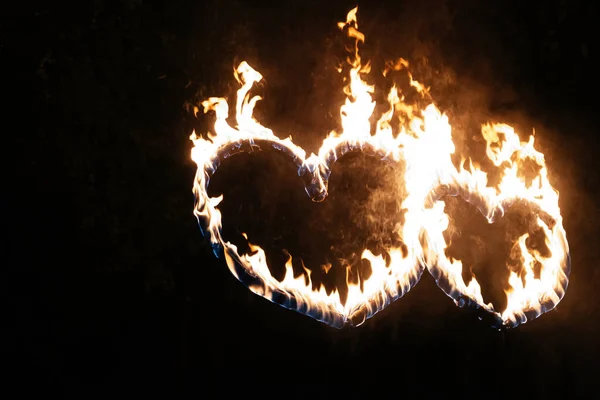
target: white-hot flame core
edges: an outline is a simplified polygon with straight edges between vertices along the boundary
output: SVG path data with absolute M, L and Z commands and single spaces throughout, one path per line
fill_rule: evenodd
M 289 138 L 281 139 L 253 118 L 253 110 L 260 97 L 249 97 L 250 88 L 263 77 L 244 61 L 233 73 L 241 86 L 237 93 L 235 112 L 236 127 L 228 125 L 229 107 L 224 98 L 210 98 L 202 103 L 205 112 L 212 110 L 216 115 L 214 130 L 206 139 L 193 133 L 190 138 L 193 142 L 192 157 L 198 167 L 194 187 L 196 199 L 195 214 L 218 255 L 222 248 L 230 271 L 255 293 L 283 306 L 303 313 L 335 327 L 350 323 L 358 325 L 410 290 L 418 281 L 425 265 L 445 292 L 460 306 L 466 305 L 486 311 L 500 326 L 513 327 L 532 319 L 555 307 L 565 294 L 570 268 L 569 253 L 558 202 L 558 193 L 550 184 L 543 154 L 535 149 L 533 135 L 524 143 L 511 126 L 495 123 L 482 125 L 482 135 L 487 144 L 486 155 L 502 175 L 498 184 L 489 187 L 487 174 L 466 158 L 457 169 L 451 158 L 455 151 L 449 120 L 433 103 L 421 110 L 405 103 L 394 85 L 388 94 L 389 109 L 378 119 L 374 133 L 370 123 L 376 104 L 372 97 L 375 88 L 362 80 L 371 67 L 361 64 L 357 43 L 364 41 L 364 35 L 357 29 L 356 8 L 348 13 L 347 20 L 338 24 L 356 43 L 354 55 L 348 61 L 351 67 L 348 85 L 344 88 L 347 98 L 340 110 L 342 132 L 332 132 L 324 141 L 318 153 L 309 156 Z M 361 284 L 347 281 L 348 298 L 343 303 L 337 289 L 328 294 L 323 286 L 314 284 L 310 278 L 310 270 L 305 269 L 305 274 L 295 277 L 290 255 L 282 281 L 273 277 L 268 267 L 264 250 L 249 242 L 251 253 L 239 255 L 236 247 L 221 236 L 221 215 L 218 206 L 223 197 L 210 197 L 207 192 L 210 179 L 224 158 L 242 151 L 249 146 L 268 146 L 288 154 L 297 164 L 299 174 L 310 178 L 305 191 L 318 201 L 325 197 L 332 163 L 349 151 L 363 151 L 391 162 L 403 162 L 405 167 L 399 179 L 405 184 L 407 196 L 401 201 L 405 219 L 399 233 L 407 249 L 387 248 L 391 263 L 365 249 L 361 256 L 370 262 L 373 274 Z M 491 303 L 485 304 L 479 284 L 474 275 L 467 285 L 464 280 L 462 263 L 446 256 L 447 244 L 444 235 L 450 220 L 442 200 L 445 195 L 460 196 L 478 208 L 491 224 L 517 200 L 525 202 L 533 214 L 547 216 L 536 219 L 551 255 L 544 256 L 526 246 L 527 233 L 517 240 L 514 251 L 520 253 L 521 269 L 511 271 L 507 286 L 507 308 L 498 313 Z M 534 162 L 540 169 L 529 183 L 520 173 L 520 164 L 525 161 Z M 429 91 L 409 74 L 411 86 L 425 97 Z M 408 63 L 401 59 L 384 71 L 407 69 Z M 394 137 L 392 125 L 397 124 L 399 133 Z M 541 266 L 538 276 L 533 273 L 536 265 Z M 394 118 L 402 112 L 403 118 Z

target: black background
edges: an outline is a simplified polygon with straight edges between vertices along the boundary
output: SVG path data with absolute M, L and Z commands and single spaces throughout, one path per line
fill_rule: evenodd
M 413 62 L 416 78 L 429 83 L 442 109 L 448 112 L 458 133 L 489 118 L 502 118 L 528 132 L 534 127 L 559 192 L 572 258 L 572 274 L 567 294 L 556 310 L 511 332 L 496 332 L 454 306 L 426 273 L 412 292 L 357 329 L 335 330 L 254 296 L 231 276 L 222 260 L 215 259 L 195 223 L 191 188 L 195 167 L 189 156 L 191 130 L 207 131 L 211 116 L 195 118 L 185 107 L 209 96 L 230 94 L 236 87 L 231 71 L 244 58 L 265 76 L 263 103 L 257 108 L 258 117 L 282 136 L 293 133 L 296 142 L 311 152 L 336 124 L 341 97 L 341 80 L 335 70 L 339 32 L 335 26 L 356 3 L 341 1 L 100 1 L 28 3 L 2 13 L 4 78 L 20 86 L 12 101 L 26 111 L 27 129 L 20 129 L 12 138 L 24 153 L 10 169 L 10 194 L 5 199 L 7 220 L 13 221 L 6 241 L 7 267 L 3 278 L 6 312 L 3 357 L 11 372 L 3 377 L 24 393 L 35 391 L 81 396 L 139 394 L 206 396 L 250 395 L 283 397 L 424 396 L 428 395 L 570 397 L 596 391 L 598 344 L 599 222 L 597 129 L 598 47 L 595 40 L 599 8 L 594 1 L 376 1 L 359 3 L 359 25 L 367 38 L 365 56 L 384 59 L 401 56 Z

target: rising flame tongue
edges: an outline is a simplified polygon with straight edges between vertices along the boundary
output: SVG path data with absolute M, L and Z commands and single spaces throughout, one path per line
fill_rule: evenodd
M 523 143 L 512 127 L 504 124 L 487 124 L 482 126 L 482 134 L 487 144 L 487 156 L 502 175 L 497 186 L 488 186 L 488 175 L 466 158 L 457 169 L 450 158 L 455 151 L 449 120 L 433 103 L 421 110 L 405 103 L 394 85 L 388 94 L 389 109 L 379 119 L 374 133 L 369 122 L 376 104 L 371 95 L 375 89 L 364 81 L 362 76 L 370 72 L 370 64 L 362 64 L 357 47 L 365 38 L 358 28 L 355 8 L 348 13 L 346 22 L 337 24 L 355 43 L 355 51 L 349 59 L 349 84 L 344 88 L 347 98 L 340 110 L 342 131 L 331 133 L 324 141 L 318 153 L 308 156 L 288 138 L 281 139 L 253 118 L 253 110 L 260 97 L 249 97 L 250 88 L 263 77 L 244 61 L 233 71 L 241 86 L 237 93 L 235 113 L 236 127 L 228 125 L 229 107 L 224 98 L 210 98 L 202 103 L 205 112 L 212 110 L 216 115 L 213 134 L 208 134 L 208 140 L 192 133 L 192 158 L 198 166 L 194 187 L 196 202 L 194 211 L 217 256 L 223 251 L 230 271 L 253 292 L 287 308 L 295 310 L 338 328 L 347 323 L 358 325 L 410 290 L 418 282 L 425 264 L 441 288 L 459 305 L 479 308 L 492 317 L 495 326 L 515 327 L 555 307 L 565 294 L 570 267 L 568 247 L 558 204 L 558 192 L 549 184 L 544 156 L 534 148 L 534 137 Z M 206 193 L 210 180 L 223 158 L 255 147 L 269 146 L 290 156 L 307 182 L 306 191 L 316 202 L 325 198 L 331 166 L 338 158 L 351 151 L 362 151 L 390 162 L 405 162 L 402 179 L 408 195 L 402 202 L 405 220 L 399 233 L 406 248 L 387 248 L 389 261 L 364 249 L 362 257 L 371 263 L 372 275 L 361 284 L 347 281 L 348 299 L 343 303 L 338 290 L 328 293 L 322 285 L 313 285 L 308 268 L 303 276 L 295 277 L 290 254 L 283 280 L 276 280 L 269 270 L 263 248 L 249 242 L 250 254 L 239 254 L 236 247 L 221 236 L 221 213 L 217 207 L 223 197 L 212 198 Z M 460 196 L 480 210 L 491 224 L 517 200 L 525 202 L 532 213 L 538 214 L 537 224 L 544 233 L 550 256 L 544 255 L 526 245 L 527 234 L 522 235 L 514 245 L 520 255 L 521 269 L 511 271 L 508 283 L 506 309 L 500 313 L 484 301 L 479 284 L 474 276 L 467 285 L 463 279 L 463 264 L 446 256 L 447 244 L 443 234 L 450 222 L 442 198 L 447 195 Z M 525 161 L 534 162 L 540 169 L 530 184 L 521 176 L 519 165 Z M 425 87 L 409 74 L 411 86 L 425 97 L 430 95 Z M 408 69 L 408 63 L 401 59 L 384 71 Z M 394 137 L 392 127 L 395 120 L 399 133 Z M 541 265 L 539 276 L 534 275 L 534 266 Z

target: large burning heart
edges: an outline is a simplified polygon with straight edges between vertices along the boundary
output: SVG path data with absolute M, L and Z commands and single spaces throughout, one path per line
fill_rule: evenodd
M 229 105 L 224 98 L 211 98 L 203 102 L 204 112 L 211 110 L 217 114 L 213 133 L 204 138 L 192 133 L 192 157 L 198 167 L 194 185 L 195 213 L 203 232 L 211 241 L 216 255 L 224 254 L 226 262 L 233 275 L 255 293 L 286 308 L 300 312 L 337 328 L 350 324 L 357 326 L 409 291 L 418 281 L 425 267 L 431 272 L 439 286 L 459 305 L 477 309 L 489 316 L 494 327 L 514 327 L 535 318 L 556 306 L 565 294 L 570 268 L 568 247 L 558 204 L 558 194 L 549 183 L 543 154 L 535 149 L 533 137 L 524 143 L 509 125 L 488 123 L 481 128 L 487 147 L 487 159 L 494 169 L 494 179 L 488 179 L 488 174 L 465 157 L 458 167 L 451 160 L 455 150 L 448 118 L 432 103 L 422 110 L 406 103 L 395 86 L 388 94 L 389 109 L 379 118 L 374 134 L 369 121 L 376 107 L 371 95 L 375 89 L 362 79 L 370 68 L 361 64 L 357 46 L 365 38 L 358 30 L 356 8 L 348 13 L 347 21 L 338 25 L 355 41 L 355 52 L 350 59 L 350 79 L 345 91 L 348 97 L 341 109 L 342 132 L 333 132 L 324 141 L 318 153 L 309 156 L 289 138 L 281 139 L 252 116 L 258 97 L 249 97 L 249 90 L 263 77 L 243 61 L 235 71 L 235 76 L 240 84 L 235 105 L 236 128 L 228 125 Z M 397 176 L 404 184 L 407 195 L 402 199 L 403 219 L 396 229 L 403 245 L 386 249 L 386 255 L 376 255 L 365 248 L 361 257 L 370 262 L 372 273 L 360 283 L 347 282 L 347 296 L 343 301 L 338 290 L 331 293 L 310 281 L 310 271 L 304 276 L 294 276 L 290 255 L 284 279 L 276 279 L 270 271 L 264 249 L 249 242 L 250 254 L 240 254 L 237 247 L 222 237 L 219 204 L 223 197 L 210 197 L 207 190 L 212 177 L 222 161 L 235 154 L 268 148 L 286 154 L 296 164 L 298 173 L 304 180 L 306 193 L 315 201 L 323 201 L 328 193 L 328 183 L 333 163 L 349 152 L 362 152 L 390 163 L 403 163 L 402 176 Z M 446 196 L 459 196 L 474 206 L 492 223 L 516 203 L 523 204 L 530 221 L 530 229 L 515 238 L 507 265 L 510 271 L 506 288 L 507 301 L 504 312 L 497 312 L 492 304 L 484 302 L 480 286 L 473 273 L 466 275 L 461 262 L 448 255 L 448 232 L 450 217 L 445 209 Z M 410 85 L 426 99 L 429 92 L 409 74 Z M 401 60 L 390 67 L 397 70 L 408 68 L 408 62 Z M 542 247 L 532 244 L 533 231 L 541 238 Z

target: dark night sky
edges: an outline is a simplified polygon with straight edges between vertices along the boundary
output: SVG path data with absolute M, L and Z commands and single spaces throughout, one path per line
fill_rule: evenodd
M 220 395 L 254 393 L 262 396 L 328 398 L 362 396 L 445 395 L 559 397 L 582 395 L 593 389 L 598 369 L 599 231 L 597 131 L 598 55 L 597 31 L 598 5 L 592 1 L 510 1 L 440 0 L 359 2 L 359 24 L 367 39 L 364 55 L 379 60 L 403 56 L 414 65 L 415 77 L 429 83 L 442 109 L 448 112 L 457 131 L 467 134 L 486 118 L 501 118 L 527 132 L 534 128 L 561 196 L 561 206 L 572 255 L 572 274 L 567 294 L 556 310 L 510 332 L 496 332 L 453 305 L 426 272 L 413 291 L 357 329 L 335 330 L 254 296 L 231 276 L 223 261 L 214 258 L 193 219 L 191 186 L 196 167 L 189 157 L 191 129 L 206 131 L 212 117 L 194 118 L 185 107 L 209 96 L 230 94 L 236 87 L 231 73 L 233 65 L 245 58 L 266 77 L 258 117 L 282 136 L 293 133 L 298 144 L 313 152 L 327 132 L 336 127 L 342 87 L 335 69 L 340 34 L 335 25 L 356 3 L 347 1 L 110 1 L 26 3 L 2 14 L 2 54 L 7 57 L 5 79 L 34 84 L 20 89 L 15 104 L 27 104 L 27 122 L 34 125 L 13 139 L 24 153 L 7 184 L 19 195 L 5 199 L 10 221 L 17 221 L 5 243 L 8 262 L 2 279 L 7 315 L 2 352 L 11 374 L 4 377 L 22 390 L 69 395 L 143 393 L 201 397 L 216 389 Z

